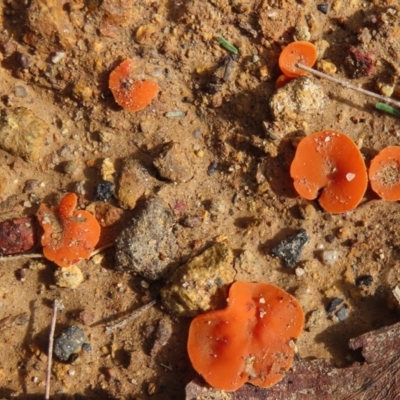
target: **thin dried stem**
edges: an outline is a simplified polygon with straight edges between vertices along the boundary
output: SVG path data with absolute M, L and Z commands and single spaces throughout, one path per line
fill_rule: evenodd
M 13 255 L 0 257 L 0 262 L 3 261 L 7 261 L 11 260 L 13 261 L 18 260 L 22 260 L 38 258 L 42 258 L 45 257 L 41 254 L 25 254 L 21 255 Z
M 45 258 L 43 254 L 38 254 L 35 253 L 31 254 L 13 255 L 0 257 L 0 262 L 5 261 L 10 261 L 23 260 L 39 258 Z M 114 246 L 114 243 L 109 243 L 107 244 L 102 246 L 95 250 L 90 254 L 89 259 L 107 249 Z
M 128 317 L 117 323 L 113 325 L 108 326 L 104 329 L 106 334 L 110 334 L 115 330 L 123 327 L 127 324 L 141 315 L 146 311 L 152 307 L 153 307 L 157 300 L 153 300 L 136 310 Z
M 114 246 L 114 243 L 109 243 L 107 244 L 102 246 L 95 250 L 91 253 L 89 258 L 91 258 L 96 255 L 100 253 L 105 250 Z
M 50 330 L 49 339 L 47 366 L 46 373 L 45 400 L 49 400 L 50 392 L 50 381 L 51 375 L 52 359 L 54 343 L 54 335 L 56 323 L 57 314 L 58 310 L 62 311 L 64 307 L 62 302 L 56 299 L 53 304 L 53 310 Z
M 307 66 L 300 63 L 296 63 L 296 67 L 300 69 L 304 70 L 314 75 L 319 77 L 341 85 L 342 86 L 348 89 L 354 90 L 368 96 L 373 97 L 382 101 L 396 106 L 396 107 L 400 107 L 400 102 L 384 96 L 378 94 L 358 87 L 344 80 L 336 78 L 321 72 L 313 69 Z

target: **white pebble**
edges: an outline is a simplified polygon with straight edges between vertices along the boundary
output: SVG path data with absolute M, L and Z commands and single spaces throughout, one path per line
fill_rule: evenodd
M 324 264 L 329 265 L 333 265 L 338 259 L 338 251 L 334 250 L 323 250 L 321 253 L 322 260 Z
M 305 274 L 305 270 L 302 268 L 299 267 L 295 269 L 296 276 L 298 276 L 299 277 L 304 275 Z
M 58 51 L 60 52 L 56 52 L 54 56 L 51 57 L 51 59 L 52 63 L 56 64 L 60 62 L 66 55 L 66 53 L 62 51 Z
M 347 173 L 346 176 L 347 181 L 349 181 L 349 182 L 353 180 L 354 179 L 356 175 L 353 173 Z

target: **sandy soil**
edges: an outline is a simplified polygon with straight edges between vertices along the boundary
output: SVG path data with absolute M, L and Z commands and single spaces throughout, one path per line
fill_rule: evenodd
M 352 1 L 330 1 L 327 14 L 318 10 L 319 1 L 269 0 L 150 1 L 142 0 L 41 0 L 21 1 L 7 0 L 0 4 L 0 91 L 2 119 L 19 106 L 29 109 L 48 126 L 43 143 L 35 142 L 32 160 L 1 146 L 0 220 L 35 214 L 41 201 L 54 206 L 66 191 L 77 192 L 82 209 L 93 203 L 95 188 L 104 178 L 104 160 L 115 167 L 113 178 L 117 187 L 126 156 L 140 161 L 148 170 L 155 184 L 142 191 L 142 198 L 153 194 L 166 202 L 176 217 L 178 247 L 177 265 L 224 235 L 237 258 L 247 249 L 254 262 L 243 265 L 236 263 L 236 279 L 270 282 L 297 296 L 307 315 L 306 329 L 298 341 L 300 358 L 326 358 L 339 367 L 350 364 L 357 357 L 348 350 L 348 339 L 399 320 L 390 300 L 391 291 L 400 281 L 398 222 L 400 217 L 397 203 L 381 201 L 369 188 L 360 206 L 348 213 L 336 215 L 325 213 L 315 201 L 304 201 L 296 195 L 288 172 L 298 137 L 327 128 L 347 133 L 359 146 L 367 164 L 380 149 L 399 142 L 399 120 L 374 110 L 374 100 L 329 82 L 311 78 L 329 99 L 321 110 L 277 117 L 269 107 L 279 72 L 278 57 L 282 47 L 296 38 L 315 42 L 321 51 L 319 61 L 326 61 L 333 75 L 349 80 L 352 74 L 345 62 L 350 46 L 372 52 L 376 65 L 371 74 L 351 79 L 353 83 L 379 93 L 400 95 L 396 82 L 400 71 L 400 32 L 396 21 L 400 12 L 395 0 Z M 170 316 L 158 304 L 122 329 L 106 335 L 106 324 L 128 314 L 157 295 L 164 282 L 147 282 L 142 277 L 115 271 L 112 247 L 80 265 L 86 280 L 77 289 L 59 288 L 54 281 L 55 265 L 43 259 L 1 259 L 0 319 L 25 314 L 19 320 L 0 324 L 0 398 L 43 399 L 49 330 L 53 299 L 62 300 L 66 309 L 57 317 L 56 337 L 68 324 L 82 327 L 93 349 L 69 364 L 54 360 L 51 387 L 54 398 L 184 399 L 185 384 L 195 377 L 186 352 L 187 331 L 191 319 Z M 144 110 L 133 114 L 117 106 L 108 87 L 109 72 L 127 57 L 135 60 L 138 76 L 152 77 L 160 84 L 159 96 Z M 187 182 L 171 183 L 159 176 L 153 162 L 160 153 L 163 144 L 173 141 L 187 157 L 192 178 Z M 278 242 L 300 229 L 305 229 L 310 237 L 298 266 L 306 272 L 298 277 L 295 268 L 288 268 L 269 253 Z M 230 76 L 223 80 L 227 51 L 215 40 L 220 35 L 238 48 L 241 55 L 233 62 Z M 166 344 L 152 353 L 156 328 L 162 319 L 171 321 L 172 333 Z M 344 322 L 326 314 L 325 308 L 332 298 L 342 298 L 350 311 Z M 124 209 L 121 221 L 102 238 L 102 244 L 111 243 L 136 210 Z M 321 263 L 321 252 L 325 249 L 338 251 L 338 259 L 332 266 Z M 186 216 L 200 217 L 200 226 L 188 227 L 178 223 Z M 271 140 L 262 123 L 274 123 L 278 140 Z M 371 286 L 356 285 L 357 276 L 372 275 Z M 167 117 L 170 111 L 181 111 L 180 117 Z M 111 199 L 110 205 L 121 208 L 118 198 Z M 40 245 L 33 252 L 41 253 Z

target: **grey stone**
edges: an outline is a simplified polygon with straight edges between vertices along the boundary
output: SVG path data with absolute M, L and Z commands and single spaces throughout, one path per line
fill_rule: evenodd
M 277 257 L 281 257 L 287 267 L 292 267 L 300 260 L 302 251 L 304 247 L 308 242 L 310 238 L 305 230 L 301 228 L 296 234 L 289 237 L 283 240 L 279 243 L 271 250 L 271 254 Z
M 133 219 L 128 227 L 124 229 L 116 240 L 116 252 L 115 257 L 117 270 L 133 272 L 138 274 L 149 280 L 157 280 L 162 278 L 166 273 L 178 250 L 177 240 L 172 231 L 175 221 L 174 217 L 170 209 L 161 199 L 153 197 L 147 200 L 144 206 Z
M 68 361 L 71 355 L 79 352 L 84 345 L 86 350 L 90 350 L 90 345 L 87 340 L 83 331 L 79 327 L 71 325 L 66 328 L 59 337 L 56 338 L 54 344 L 54 353 L 60 360 L 64 361 Z

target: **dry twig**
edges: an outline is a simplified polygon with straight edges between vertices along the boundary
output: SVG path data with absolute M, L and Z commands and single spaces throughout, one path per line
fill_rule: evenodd
M 104 329 L 106 334 L 110 334 L 115 330 L 124 326 L 141 315 L 146 311 L 152 307 L 156 302 L 156 300 L 153 300 L 136 310 L 128 317 L 113 325 L 108 326 Z
M 64 308 L 63 302 L 56 299 L 53 304 L 53 311 L 50 330 L 49 339 L 48 355 L 47 364 L 46 375 L 45 396 L 45 400 L 48 400 L 50 395 L 50 382 L 51 374 L 52 360 L 54 341 L 54 336 L 57 314 L 58 310 L 62 311 Z
M 400 107 L 400 102 L 395 100 L 378 94 L 361 88 L 350 83 L 344 80 L 333 77 L 329 75 L 313 69 L 307 66 L 300 63 L 296 63 L 296 67 L 300 69 L 304 70 L 314 75 L 338 84 L 348 89 L 354 90 L 368 96 L 376 98 L 382 101 L 396 106 L 396 107 Z

